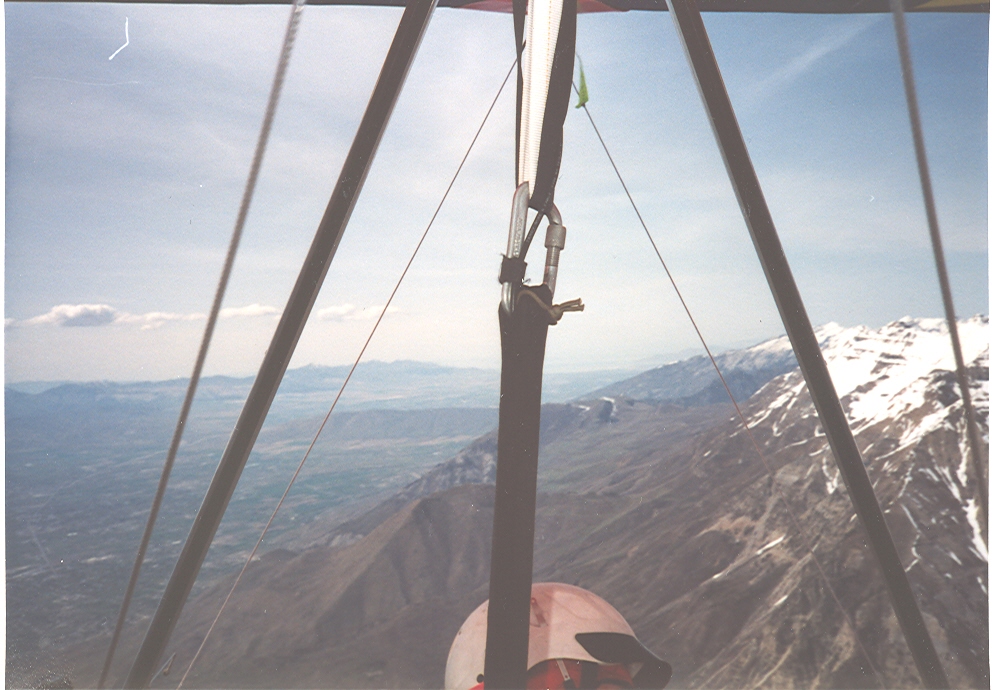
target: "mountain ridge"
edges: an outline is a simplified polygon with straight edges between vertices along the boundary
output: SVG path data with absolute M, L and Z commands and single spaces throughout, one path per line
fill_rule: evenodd
M 645 643 L 676 666 L 672 687 L 827 686 L 846 687 L 918 687 L 919 682 L 798 370 L 772 378 L 743 403 L 750 428 L 772 471 L 763 466 L 739 421 L 725 405 L 697 406 L 619 396 L 544 407 L 535 578 L 579 584 L 610 600 L 629 620 Z M 436 687 L 450 640 L 465 614 L 486 597 L 484 574 L 489 555 L 491 471 L 496 442 L 489 431 L 396 494 L 402 505 L 327 532 L 304 550 L 270 552 L 255 563 L 225 616 L 227 633 L 209 646 L 192 679 L 194 685 L 218 687 Z M 831 329 L 823 349 L 891 529 L 953 686 L 987 687 L 987 556 L 971 514 L 975 499 L 972 469 L 963 454 L 964 421 L 942 321 L 903 319 L 879 329 Z M 176 634 L 177 664 L 185 666 L 226 584 L 223 580 L 189 603 Z M 985 319 L 963 325 L 972 355 L 973 388 L 984 440 L 987 444 L 989 362 Z M 288 575 L 293 562 L 339 563 L 313 582 Z M 298 590 L 317 605 L 279 604 Z M 783 505 L 790 505 L 805 533 L 799 536 Z M 814 550 L 828 580 L 820 578 L 807 546 Z M 87 682 L 87 664 L 79 661 L 74 677 Z

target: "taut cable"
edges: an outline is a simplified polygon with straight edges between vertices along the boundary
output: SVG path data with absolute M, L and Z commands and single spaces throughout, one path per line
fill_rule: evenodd
M 206 645 L 207 641 L 244 574 L 250 565 L 278 513 L 313 449 L 318 439 L 367 349 L 418 253 L 484 127 L 515 67 L 513 63 L 474 136 L 434 213 L 427 225 L 380 314 L 369 334 L 297 468 L 256 543 L 214 618 L 180 681 L 177 686 L 179 690 L 182 686 Z
M 778 492 L 780 499 L 801 541 L 835 603 L 845 618 L 860 651 L 875 675 L 882 688 L 886 688 L 881 674 L 877 669 L 861 640 L 852 618 L 848 613 L 837 596 L 816 555 L 812 546 L 808 543 L 806 534 L 788 502 L 774 471 L 766 460 L 735 397 L 732 393 L 687 304 L 684 299 L 624 180 L 589 111 L 587 105 L 582 106 L 651 244 L 703 347 L 741 422 L 743 427 L 772 483 Z
M 104 687 L 123 628 L 167 486 L 212 337 L 253 196 L 280 96 L 305 0 L 293 0 L 282 48 L 250 170 L 226 257 L 194 367 L 178 419 L 124 597 L 97 688 Z

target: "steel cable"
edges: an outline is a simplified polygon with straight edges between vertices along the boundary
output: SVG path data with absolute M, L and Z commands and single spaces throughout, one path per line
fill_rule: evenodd
M 305 0 L 293 0 L 282 48 L 250 170 L 220 278 L 192 373 L 139 547 L 98 684 L 98 688 L 104 687 L 137 583 L 178 450 L 221 307 L 253 196 L 273 122 Z
M 807 538 L 805 531 L 796 517 L 776 477 L 775 472 L 766 460 L 737 401 L 723 375 L 672 275 L 617 166 L 588 109 L 587 105 L 583 104 L 583 108 L 616 174 L 645 233 L 675 292 L 738 416 L 746 433 L 767 473 L 771 478 L 786 512 L 810 558 L 815 565 L 824 584 L 831 594 L 833 600 L 845 618 L 860 651 L 883 689 L 887 687 L 881 674 L 877 669 L 860 638 L 852 618 L 842 604 Z M 574 88 L 577 94 L 576 84 Z
M 484 127 L 513 71 L 516 63 L 513 63 L 487 111 L 460 163 L 393 289 L 347 375 L 306 451 L 251 552 L 228 592 L 180 681 L 176 687 L 180 689 L 203 651 L 212 632 L 246 571 L 249 567 L 280 509 L 300 473 L 361 360 L 416 257 Z

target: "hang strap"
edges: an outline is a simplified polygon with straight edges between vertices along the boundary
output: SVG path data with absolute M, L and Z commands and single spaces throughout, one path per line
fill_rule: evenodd
M 575 52 L 577 0 L 528 0 L 528 20 L 524 27 L 527 57 L 524 67 L 525 79 L 519 91 L 518 114 L 516 127 L 518 183 L 529 181 L 531 190 L 530 206 L 538 211 L 547 212 L 552 204 L 562 156 L 563 125 L 566 117 L 572 84 Z M 516 43 L 519 41 L 520 8 L 513 4 L 516 27 Z M 521 45 L 516 48 L 521 56 Z
M 522 55 L 525 42 L 524 31 L 528 0 L 512 0 L 512 8 L 516 54 L 517 76 L 515 114 L 515 165 L 516 187 L 520 182 L 519 178 L 520 164 L 520 157 L 521 123 L 522 97 L 523 86 Z
M 531 208 L 547 213 L 554 200 L 555 188 L 562 158 L 563 128 L 569 104 L 575 57 L 577 0 L 564 0 L 558 32 L 557 45 L 554 57 L 539 143 L 539 153 L 536 167 L 535 182 L 529 204 Z

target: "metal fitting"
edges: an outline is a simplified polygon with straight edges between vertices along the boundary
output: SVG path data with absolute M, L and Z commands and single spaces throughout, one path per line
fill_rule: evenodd
M 566 230 L 556 206 L 552 206 L 547 215 L 550 222 L 548 226 L 544 242 L 546 253 L 543 281 L 550 289 L 552 296 L 555 292 L 555 288 L 560 252 L 565 247 Z

